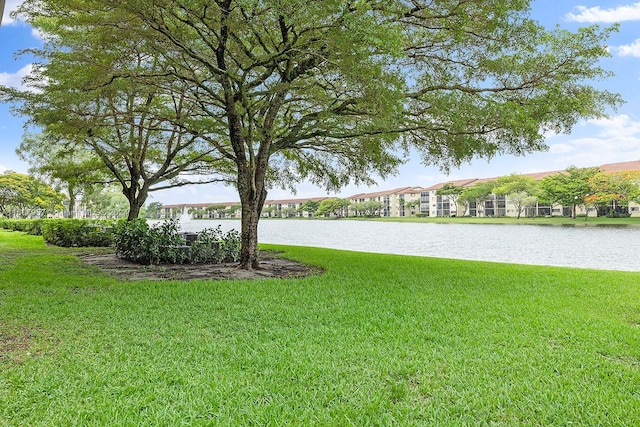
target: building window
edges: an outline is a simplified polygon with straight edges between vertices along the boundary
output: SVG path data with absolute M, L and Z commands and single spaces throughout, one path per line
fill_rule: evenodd
M 484 216 L 488 217 L 492 217 L 495 216 L 495 213 L 493 196 L 489 196 L 486 200 L 484 206 Z
M 437 195 L 437 203 L 436 216 L 441 217 L 450 216 L 450 200 L 448 196 L 444 196 L 444 197 L 439 195 L 438 197 Z
M 551 207 L 549 206 L 537 206 L 537 215 L 551 216 Z
M 389 217 L 390 215 L 391 208 L 390 203 L 390 196 L 386 195 L 388 196 L 384 196 L 383 201 L 383 211 L 384 215 L 382 216 Z
M 506 216 L 506 196 L 504 195 L 496 195 L 496 216 Z
M 425 191 L 424 191 L 420 193 L 420 213 L 423 214 L 428 215 L 429 213 L 429 192 Z
M 469 202 L 469 215 L 473 217 L 476 217 L 477 215 L 477 203 L 475 202 Z

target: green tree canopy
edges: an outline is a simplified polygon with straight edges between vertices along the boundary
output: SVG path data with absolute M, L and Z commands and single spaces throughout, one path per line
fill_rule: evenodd
M 539 190 L 538 182 L 533 178 L 524 175 L 512 174 L 510 175 L 497 178 L 496 184 L 493 190 L 494 194 L 499 194 L 506 195 L 516 210 L 518 220 L 519 219 L 526 205 L 532 203 L 532 196 L 535 196 Z
M 535 179 L 525 175 L 513 174 L 497 178 L 493 192 L 496 194 L 502 194 L 507 195 L 519 192 L 527 193 L 528 195 L 532 195 L 538 193 L 538 183 Z
M 298 212 L 307 212 L 311 214 L 314 214 L 317 210 L 319 206 L 320 202 L 311 200 L 301 204 L 298 209 Z
M 380 215 L 380 211 L 384 208 L 384 203 L 380 201 L 376 200 L 368 200 L 363 202 L 357 203 L 357 211 L 369 216 Z
M 151 202 L 146 205 L 146 216 L 147 218 L 158 219 L 161 217 L 161 213 L 163 208 L 163 204 L 160 202 Z
M 459 202 L 470 203 L 475 203 L 477 215 L 479 216 L 483 213 L 486 200 L 493 192 L 496 183 L 492 181 L 488 181 L 486 182 L 482 182 L 469 187 L 465 187 L 459 197 Z
M 57 105 L 85 106 L 101 119 L 88 143 L 118 141 L 118 129 L 126 136 L 139 129 L 159 140 L 202 141 L 232 168 L 242 207 L 242 267 L 257 267 L 257 224 L 270 186 L 291 186 L 304 179 L 334 190 L 349 182 L 372 183 L 372 173 L 385 178 L 402 162 L 402 150 L 414 147 L 425 162 L 446 169 L 478 156 L 490 157 L 500 153 L 522 154 L 544 148 L 544 131 L 568 131 L 580 118 L 597 117 L 621 100 L 616 95 L 594 89 L 587 82 L 609 75 L 597 65 L 600 58 L 608 55 L 605 41 L 612 30 L 586 26 L 575 33 L 558 29 L 546 30 L 529 18 L 529 0 L 468 1 L 464 0 L 315 1 L 281 0 L 195 0 L 187 2 L 135 0 L 105 2 L 96 0 L 25 0 L 19 11 L 50 40 L 45 57 L 50 63 L 60 57 L 99 59 L 101 65 L 88 74 L 79 62 L 60 60 L 60 68 L 36 67 L 35 77 L 62 78 L 62 69 L 79 82 L 70 91 L 68 81 L 60 85 Z M 58 116 L 64 124 L 80 122 L 80 129 L 86 128 L 85 117 L 72 113 L 69 118 Z M 41 80 L 43 91 L 51 94 L 57 80 Z M 130 170 L 123 182 L 133 182 L 139 177 Z
M 31 88 L 27 91 L 4 89 L 10 100 L 16 103 L 16 112 L 29 117 L 29 123 L 42 130 L 42 135 L 25 140 L 21 152 L 28 161 L 38 163 L 38 151 L 49 150 L 77 153 L 91 152 L 92 156 L 102 162 L 102 167 L 120 187 L 129 204 L 128 220 L 137 217 L 150 192 L 190 184 L 223 181 L 227 179 L 208 175 L 217 162 L 225 171 L 224 161 L 215 162 L 214 150 L 200 138 L 181 129 L 180 121 L 195 112 L 191 101 L 165 78 L 161 85 L 161 66 L 144 47 L 141 40 L 128 37 L 122 33 L 109 34 L 112 23 L 126 17 L 119 12 L 99 14 L 93 17 L 88 14 L 92 2 L 79 1 L 52 5 L 38 2 L 22 4 L 31 24 L 46 34 L 43 48 L 30 51 L 43 60 L 28 78 Z M 50 167 L 66 176 L 65 161 L 69 168 L 85 167 L 67 158 L 59 161 L 50 160 Z M 154 82 L 143 82 L 134 77 L 140 74 L 156 75 Z M 45 15 L 28 8 L 51 7 Z M 70 25 L 67 18 L 76 22 Z
M 45 134 L 25 134 L 21 143 L 16 152 L 21 159 L 27 161 L 30 166 L 30 173 L 42 177 L 53 184 L 53 186 L 66 192 L 68 203 L 67 209 L 71 216 L 75 211 L 77 197 L 91 192 L 91 186 L 102 186 L 113 181 L 108 170 L 97 155 L 91 151 L 64 140 L 55 139 Z
M 465 188 L 461 186 L 458 186 L 452 183 L 446 183 L 439 189 L 436 192 L 437 195 L 446 195 L 452 201 L 456 208 L 456 215 L 458 211 L 458 206 L 459 198 Z
M 628 206 L 629 202 L 640 198 L 640 171 L 629 171 L 610 173 L 601 171 L 590 177 L 588 182 L 591 193 L 586 195 L 591 203 L 602 204 L 611 204 L 612 210 L 617 206 Z
M 348 199 L 335 198 L 330 199 L 326 199 L 321 201 L 316 211 L 315 215 L 319 216 L 326 215 L 333 215 L 339 217 L 344 216 L 344 209 L 349 207 L 351 203 Z
M 545 177 L 541 180 L 539 198 L 551 206 L 554 204 L 559 204 L 563 206 L 571 206 L 572 218 L 576 219 L 576 207 L 584 204 L 584 198 L 592 192 L 590 183 L 590 179 L 599 172 L 599 168 L 578 168 L 574 166 L 569 166 L 566 171 Z
M 39 179 L 32 176 L 11 171 L 7 171 L 0 175 L 0 215 L 10 218 L 46 217 L 46 215 L 63 209 L 63 205 L 64 195 L 56 191 L 49 185 Z

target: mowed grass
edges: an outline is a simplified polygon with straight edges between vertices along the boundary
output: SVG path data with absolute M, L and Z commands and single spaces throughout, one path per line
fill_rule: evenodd
M 0 230 L 0 425 L 50 426 L 73 425 L 189 426 L 286 425 L 356 426 L 375 425 L 620 425 L 638 425 L 640 418 L 640 274 L 526 266 L 349 252 L 314 248 L 267 246 L 284 252 L 288 257 L 323 267 L 325 274 L 301 279 L 252 281 L 120 282 L 83 266 L 71 250 L 43 246 L 41 238 Z

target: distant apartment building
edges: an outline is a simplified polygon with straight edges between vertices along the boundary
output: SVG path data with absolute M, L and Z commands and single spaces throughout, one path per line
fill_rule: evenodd
M 207 203 L 178 204 L 164 205 L 161 214 L 161 218 L 181 218 L 204 219 L 236 219 L 241 217 L 240 202 L 209 202 Z M 301 210 L 301 206 L 308 202 L 319 202 L 332 197 L 321 197 L 290 199 L 276 200 L 266 200 L 263 207 L 261 217 L 281 218 L 294 217 L 309 217 L 313 216 L 314 212 Z
M 266 200 L 262 212 L 262 217 L 290 218 L 293 217 L 312 217 L 315 212 L 302 209 L 302 206 L 310 202 L 315 202 L 319 203 L 328 199 L 332 199 L 332 197 L 324 196 L 326 197 L 301 198 L 277 200 Z
M 216 203 L 200 203 L 163 205 L 161 212 L 161 219 L 177 218 L 210 219 L 237 218 L 241 218 L 240 206 L 239 202 L 218 202 Z
M 438 195 L 437 192 L 447 184 L 451 184 L 455 186 L 464 187 L 469 185 L 478 180 L 476 179 L 467 179 L 463 180 L 458 180 L 441 183 L 423 189 L 421 193 L 421 214 L 432 217 L 440 217 L 463 216 L 466 214 L 459 210 L 456 201 L 456 197 L 447 195 Z
M 425 188 L 419 187 L 403 187 L 376 192 L 356 194 L 346 198 L 352 204 L 342 212 L 342 216 L 354 216 L 361 215 L 358 206 L 368 202 L 377 202 L 374 215 L 384 217 L 401 217 L 412 216 L 447 217 L 462 216 L 485 217 L 518 216 L 518 210 L 513 201 L 504 195 L 491 194 L 484 200 L 479 202 L 459 203 L 456 196 L 437 194 L 447 183 L 459 187 L 468 187 L 486 182 L 495 181 L 498 177 L 480 179 L 474 178 L 450 181 L 437 184 Z M 223 203 L 208 203 L 165 205 L 162 211 L 162 218 L 240 218 L 239 202 L 225 202 Z M 314 212 L 300 209 L 308 202 L 321 202 L 335 197 L 324 196 L 320 197 L 274 200 L 267 200 L 263 206 L 262 217 L 275 217 L 279 218 L 296 217 L 312 217 Z M 557 205 L 551 206 L 538 204 L 527 207 L 521 214 L 525 216 L 566 216 L 570 214 L 570 207 Z M 600 165 L 600 170 L 610 173 L 632 171 L 640 171 L 640 160 Z M 521 175 L 539 180 L 564 171 L 549 171 Z M 630 202 L 628 209 L 630 216 L 640 216 L 640 207 L 638 203 Z M 577 214 L 597 215 L 594 211 L 586 212 L 582 207 Z
M 485 217 L 504 216 L 513 217 L 518 215 L 518 209 L 513 201 L 504 195 L 491 194 L 481 203 L 471 202 L 467 204 L 457 203 L 456 196 L 438 195 L 437 191 L 447 184 L 463 187 L 467 187 L 495 180 L 499 177 L 490 178 L 459 180 L 440 183 L 424 189 L 421 198 L 421 213 L 432 217 L 471 216 Z M 570 207 L 557 205 L 550 206 L 541 204 L 527 207 L 520 213 L 524 216 L 570 216 Z M 640 161 L 624 162 L 600 165 L 602 172 L 613 173 L 640 170 Z M 557 174 L 564 171 L 548 171 L 536 173 L 520 174 L 540 181 L 545 177 Z M 631 201 L 627 210 L 631 216 L 640 216 L 640 204 Z M 584 207 L 579 206 L 577 215 L 598 215 L 595 211 L 585 211 Z
M 402 187 L 391 190 L 369 193 L 360 193 L 346 198 L 352 202 L 352 206 L 349 210 L 349 215 L 356 215 L 356 205 L 369 202 L 380 202 L 379 215 L 383 217 L 395 217 L 414 216 L 419 213 L 420 205 L 420 195 L 423 189 L 420 187 Z

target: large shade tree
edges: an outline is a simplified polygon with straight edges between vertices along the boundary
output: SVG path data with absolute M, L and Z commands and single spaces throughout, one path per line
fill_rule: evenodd
M 476 216 L 480 216 L 484 215 L 485 205 L 486 202 L 491 195 L 496 184 L 494 181 L 485 181 L 471 186 L 465 187 L 459 197 L 459 202 L 468 204 L 475 203 L 475 208 Z
M 557 204 L 571 207 L 571 218 L 576 219 L 577 207 L 585 204 L 585 198 L 593 193 L 590 180 L 593 176 L 599 173 L 599 168 L 595 167 L 587 168 L 580 168 L 573 166 L 569 166 L 565 171 L 545 177 L 540 181 L 540 198 L 551 206 Z
M 141 41 L 109 31 L 110 19 L 119 20 L 122 16 L 111 14 L 88 15 L 90 2 L 78 2 L 72 7 L 73 25 L 66 25 L 64 13 L 67 3 L 58 2 L 48 16 L 30 15 L 32 24 L 43 31 L 45 38 L 44 48 L 29 51 L 43 59 L 26 79 L 28 90 L 3 89 L 8 98 L 17 104 L 16 111 L 30 118 L 29 123 L 42 134 L 26 136 L 19 150 L 26 160 L 41 167 L 35 168 L 66 179 L 70 191 L 76 182 L 91 180 L 84 162 L 97 160 L 103 164 L 92 171 L 103 169 L 109 176 L 104 182 L 117 184 L 130 205 L 126 214 L 128 220 L 137 218 L 150 192 L 196 183 L 208 183 L 225 179 L 211 174 L 217 162 L 215 151 L 196 135 L 182 131 L 180 122 L 195 112 L 193 102 L 168 82 L 163 89 L 132 78 L 138 73 L 161 74 L 160 64 L 144 49 Z M 42 152 L 52 154 L 42 162 Z M 91 154 L 90 159 L 83 155 L 88 150 Z M 77 180 L 72 178 L 75 169 Z M 65 153 L 66 159 L 57 154 Z
M 113 180 L 101 160 L 90 150 L 84 149 L 69 141 L 48 138 L 46 134 L 25 134 L 21 143 L 16 152 L 21 159 L 27 161 L 30 166 L 29 172 L 44 179 L 52 184 L 57 189 L 66 193 L 68 204 L 66 208 L 70 217 L 74 216 L 78 197 L 94 192 L 93 187 L 108 184 Z
M 257 267 L 257 225 L 269 187 L 276 185 L 291 186 L 304 178 L 333 190 L 350 181 L 369 182 L 374 175 L 385 177 L 401 162 L 402 149 L 414 147 L 425 162 L 447 169 L 477 156 L 490 157 L 500 153 L 522 154 L 544 148 L 544 131 L 567 131 L 581 118 L 600 116 L 607 106 L 617 104 L 618 96 L 592 88 L 587 82 L 608 75 L 597 64 L 606 53 L 605 42 L 611 29 L 585 28 L 573 33 L 558 29 L 547 31 L 529 18 L 529 0 L 442 0 L 389 0 L 385 1 L 347 0 L 302 1 L 298 0 L 119 0 L 108 2 L 93 0 L 26 0 L 21 9 L 27 20 L 46 33 L 108 32 L 110 38 L 134 40 L 158 64 L 156 69 L 122 71 L 117 78 L 182 93 L 197 106 L 188 119 L 179 120 L 180 129 L 204 140 L 235 167 L 235 181 L 242 205 L 242 267 Z
M 495 194 L 507 196 L 514 207 L 516 211 L 517 217 L 519 219 L 525 207 L 535 205 L 535 196 L 539 190 L 538 182 L 535 179 L 525 175 L 511 174 L 511 175 L 500 177 L 496 181 L 496 185 L 493 190 Z
M 64 195 L 56 191 L 49 185 L 36 177 L 12 171 L 6 171 L 0 175 L 0 215 L 9 218 L 18 218 L 45 217 L 63 208 Z
M 629 202 L 640 198 L 640 171 L 626 171 L 609 173 L 601 171 L 589 177 L 588 184 L 590 188 L 590 193 L 586 197 L 585 203 L 591 203 L 600 206 L 608 206 L 609 214 L 613 216 L 616 215 L 617 207 L 628 207 Z
M 447 196 L 449 200 L 453 203 L 455 211 L 455 215 L 457 215 L 459 210 L 459 204 L 458 206 L 460 196 L 464 190 L 464 186 L 459 186 L 452 183 L 446 183 L 440 188 L 436 191 L 436 195 L 441 196 Z M 466 212 L 463 212 L 462 215 L 464 216 Z

